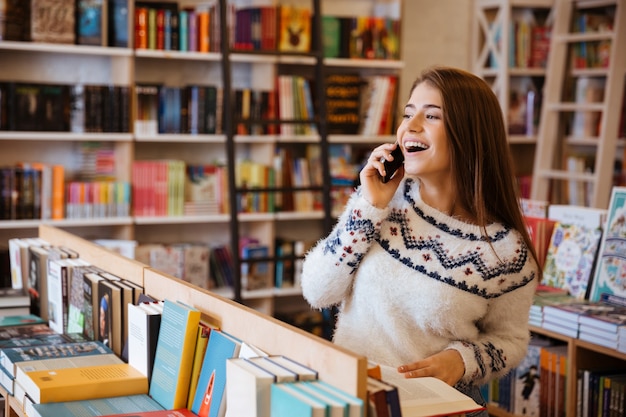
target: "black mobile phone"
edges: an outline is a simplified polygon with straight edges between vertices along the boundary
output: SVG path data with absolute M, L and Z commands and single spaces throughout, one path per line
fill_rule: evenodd
M 385 160 L 384 162 L 384 166 L 386 174 L 382 179 L 382 183 L 387 183 L 393 176 L 398 168 L 404 163 L 404 157 L 400 146 L 398 144 L 391 154 L 395 158 L 391 161 Z

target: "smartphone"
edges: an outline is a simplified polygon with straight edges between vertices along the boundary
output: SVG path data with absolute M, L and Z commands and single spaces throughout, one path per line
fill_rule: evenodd
M 404 163 L 404 157 L 400 146 L 398 144 L 391 154 L 395 158 L 391 161 L 385 160 L 384 165 L 385 170 L 386 174 L 382 179 L 382 183 L 387 183 L 393 176 L 398 168 Z

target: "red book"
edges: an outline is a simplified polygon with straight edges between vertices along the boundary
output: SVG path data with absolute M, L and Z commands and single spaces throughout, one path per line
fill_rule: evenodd
M 165 50 L 165 9 L 159 9 L 156 13 L 156 50 Z

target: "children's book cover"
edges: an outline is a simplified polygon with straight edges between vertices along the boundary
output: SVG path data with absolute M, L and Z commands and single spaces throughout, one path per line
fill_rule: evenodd
M 580 225 L 557 222 L 554 227 L 544 266 L 542 284 L 553 287 L 567 289 L 570 294 L 579 299 L 585 299 L 589 283 L 592 276 L 595 261 L 602 234 L 601 228 L 590 228 Z
M 598 256 L 598 263 L 592 284 L 589 299 L 592 301 L 597 301 L 601 299 L 602 294 L 607 294 L 622 297 L 626 297 L 626 256 L 623 255 L 626 253 L 626 187 L 614 187 L 611 194 L 606 225 L 605 232 L 600 245 Z

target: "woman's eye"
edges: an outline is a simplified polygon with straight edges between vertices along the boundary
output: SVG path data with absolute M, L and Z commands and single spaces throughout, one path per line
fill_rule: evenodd
M 434 114 L 428 114 L 427 113 L 426 118 L 431 120 L 435 120 L 439 119 L 439 116 Z
M 406 114 L 406 112 L 403 116 L 404 119 L 409 119 L 414 115 L 410 114 Z

